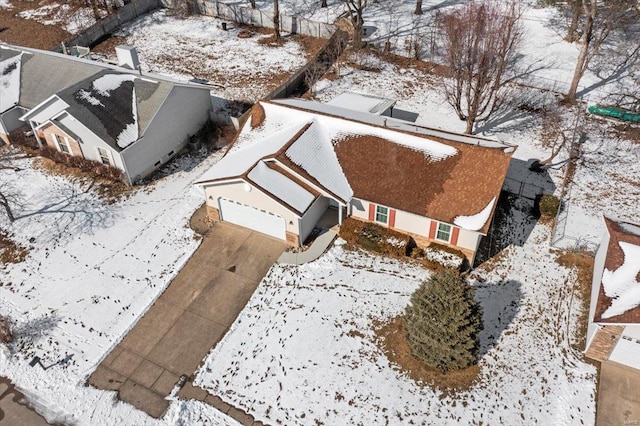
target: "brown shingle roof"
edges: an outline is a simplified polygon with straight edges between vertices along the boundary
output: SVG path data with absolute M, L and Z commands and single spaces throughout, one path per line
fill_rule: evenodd
M 450 223 L 458 216 L 470 216 L 476 214 L 486 207 L 494 197 L 499 196 L 512 154 L 503 150 L 438 139 L 437 141 L 456 148 L 459 154 L 441 160 L 435 161 L 420 151 L 373 136 L 353 136 L 340 141 L 335 147 L 338 158 L 356 197 L 402 210 Z M 491 221 L 487 221 L 479 232 L 486 233 Z
M 604 266 L 606 270 L 614 271 L 621 267 L 625 261 L 625 257 L 619 242 L 626 242 L 635 245 L 640 246 L 640 236 L 626 231 L 619 225 L 622 223 L 605 217 L 604 220 L 610 237 L 607 249 L 607 253 Z M 597 302 L 594 317 L 594 322 L 611 323 L 640 323 L 640 306 L 629 310 L 620 315 L 604 319 L 602 318 L 602 314 L 608 309 L 613 299 L 609 297 L 604 293 L 604 287 L 601 283 L 599 290 Z M 640 272 L 635 280 L 640 281 Z

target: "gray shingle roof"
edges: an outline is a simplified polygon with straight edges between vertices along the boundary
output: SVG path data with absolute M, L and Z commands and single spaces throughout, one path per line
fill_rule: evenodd
M 77 61 L 71 62 L 62 56 L 47 55 L 25 51 L 22 58 L 21 87 L 19 101 L 19 105 L 31 109 L 52 95 L 61 90 L 100 72 L 103 68 L 99 66 Z
M 57 93 L 59 97 L 70 106 L 65 110 L 118 152 L 128 145 L 143 136 L 145 129 L 166 98 L 172 87 L 171 83 L 155 81 L 129 74 L 124 74 L 109 70 L 104 70 Z M 109 79 L 121 80 L 117 86 L 107 91 L 101 90 L 99 83 Z M 130 132 L 128 141 L 123 139 L 123 133 Z

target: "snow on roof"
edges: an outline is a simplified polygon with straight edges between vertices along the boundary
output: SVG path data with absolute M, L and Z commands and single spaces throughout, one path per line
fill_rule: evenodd
M 314 120 L 304 133 L 285 151 L 286 157 L 305 171 L 323 186 L 346 202 L 353 197 L 353 192 L 341 167 L 329 140 L 322 127 L 318 122 Z
M 374 124 L 383 125 L 383 123 L 373 123 L 379 117 L 369 113 L 363 113 L 320 103 L 291 99 L 274 101 L 270 103 L 261 103 L 269 120 L 268 121 L 283 119 L 292 120 L 297 118 L 307 121 L 315 120 L 320 124 L 329 140 L 334 143 L 351 136 L 362 135 L 376 136 L 397 144 L 421 151 L 435 161 L 456 155 L 458 151 L 453 147 L 437 141 L 425 139 L 421 137 L 398 132 L 395 128 L 388 129 L 370 125 Z M 305 111 L 287 108 L 287 105 L 311 110 Z M 346 116 L 340 116 L 343 112 Z M 318 112 L 323 115 L 314 114 Z
M 266 156 L 274 154 L 279 150 L 299 132 L 304 127 L 305 123 L 297 123 L 283 128 L 267 137 L 260 139 L 258 143 L 251 143 L 244 145 L 235 150 L 230 150 L 228 154 L 223 158 L 199 179 L 196 184 L 206 183 L 205 182 L 227 178 L 238 177 L 247 172 L 253 165 Z
M 619 222 L 620 227 L 626 232 L 633 235 L 640 236 L 640 226 L 639 226 L 624 222 Z
M 463 143 L 491 148 L 503 149 L 506 152 L 513 152 L 515 146 L 501 141 L 472 135 L 461 134 L 422 126 L 402 120 L 389 117 L 375 115 L 366 112 L 356 111 L 346 108 L 340 106 L 298 99 L 284 99 L 269 101 L 276 104 L 285 105 L 297 108 L 329 115 L 349 120 L 353 120 L 368 124 L 386 127 L 392 130 L 397 130 L 415 133 L 423 136 L 440 138 Z
M 316 197 L 311 193 L 294 181 L 280 173 L 270 168 L 262 160 L 248 173 L 248 178 L 256 184 L 261 187 L 301 213 L 306 211 Z
M 454 224 L 464 229 L 473 231 L 477 231 L 481 229 L 485 224 L 489 218 L 496 200 L 495 196 L 487 205 L 487 206 L 475 215 L 465 216 L 459 216 L 454 219 Z
M 603 319 L 609 318 L 623 314 L 627 311 L 640 306 L 640 283 L 637 278 L 640 271 L 640 246 L 622 241 L 617 242 L 624 253 L 624 262 L 620 267 L 614 270 L 604 269 L 602 283 L 605 294 L 612 299 L 609 307 L 602 315 Z
M 396 101 L 394 100 L 377 97 L 368 95 L 350 92 L 344 92 L 326 103 L 332 105 L 357 111 L 380 115 L 395 105 Z
M 4 112 L 18 104 L 20 92 L 20 75 L 22 52 L 18 54 L 0 61 L 0 87 L 1 91 L 0 102 L 0 113 Z

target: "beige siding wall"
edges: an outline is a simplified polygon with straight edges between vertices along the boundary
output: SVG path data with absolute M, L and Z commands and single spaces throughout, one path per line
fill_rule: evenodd
M 396 213 L 394 229 L 411 234 L 417 237 L 416 242 L 420 245 L 424 245 L 430 241 L 429 234 L 432 219 L 396 209 Z M 468 255 L 474 253 L 477 249 L 481 234 L 471 231 L 460 229 L 457 244 L 454 246 L 460 249 Z M 354 199 L 351 203 L 351 216 L 368 221 L 370 202 L 364 200 Z M 445 242 L 438 241 L 440 244 Z
M 219 208 L 218 199 L 222 197 L 282 216 L 285 220 L 286 224 L 286 231 L 299 236 L 299 217 L 256 187 L 243 181 L 231 182 L 208 185 L 204 186 L 207 205 L 217 209 Z M 249 191 L 245 190 L 248 188 L 252 189 Z

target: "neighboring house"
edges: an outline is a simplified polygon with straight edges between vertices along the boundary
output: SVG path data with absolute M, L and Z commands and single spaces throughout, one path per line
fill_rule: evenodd
M 145 74 L 123 67 L 119 67 L 56 53 L 10 46 L 0 46 L 0 136 L 8 142 L 9 133 L 28 123 L 41 146 L 45 145 L 70 155 L 79 156 L 113 166 L 122 170 L 129 184 L 146 176 L 168 161 L 188 143 L 189 138 L 207 123 L 212 104 L 210 89 L 196 84 L 180 83 L 164 77 Z M 117 48 L 120 63 L 135 68 L 137 61 L 135 50 L 123 46 Z
M 210 216 L 215 219 L 232 222 L 284 240 L 293 245 L 302 245 L 320 218 L 330 206 L 336 208 L 339 224 L 347 216 L 380 224 L 408 234 L 422 247 L 436 241 L 459 249 L 473 262 L 481 238 L 489 229 L 514 147 L 497 141 L 427 128 L 379 114 L 387 114 L 393 103 L 379 99 L 361 103 L 350 102 L 343 97 L 342 104 L 350 108 L 293 99 L 257 103 L 226 156 L 195 183 L 203 187 Z
M 606 232 L 596 254 L 594 270 L 587 336 L 586 355 L 599 361 L 614 361 L 640 370 L 640 224 L 634 224 L 605 217 Z

